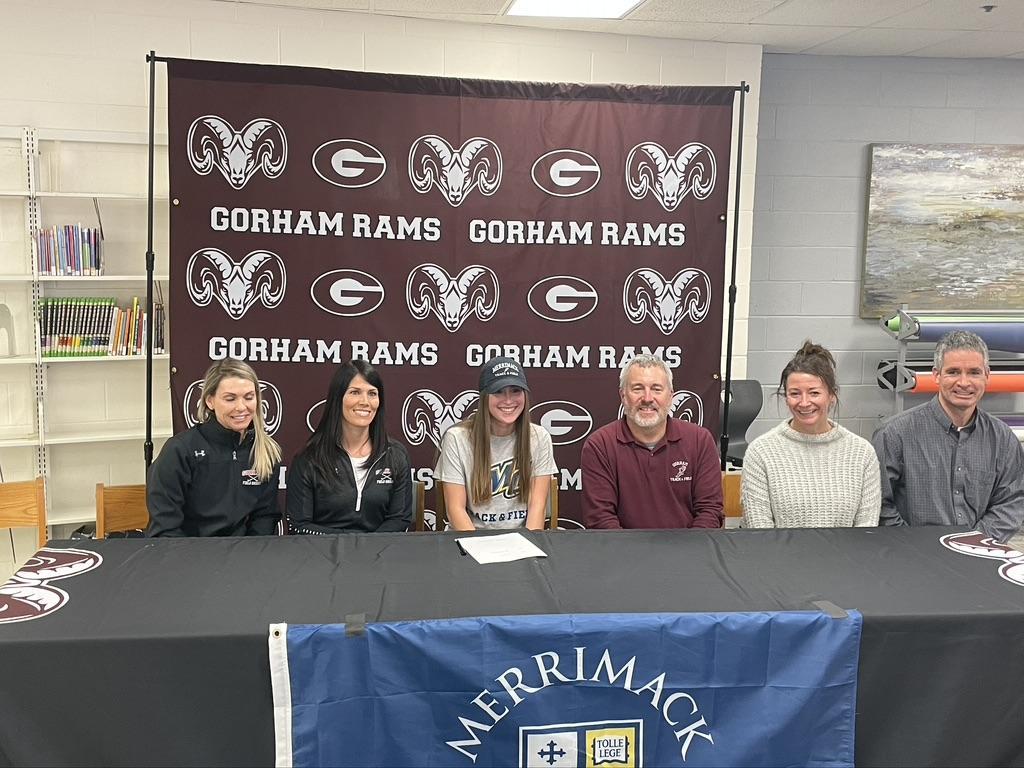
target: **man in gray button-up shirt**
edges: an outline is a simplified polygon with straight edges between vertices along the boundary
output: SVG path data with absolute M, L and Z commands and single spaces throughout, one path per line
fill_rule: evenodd
M 874 434 L 873 443 L 881 465 L 882 503 L 880 525 L 960 525 L 979 530 L 1002 543 L 1006 541 L 1024 525 L 1024 449 L 1006 424 L 977 408 L 989 378 L 988 350 L 984 341 L 974 333 L 956 330 L 942 337 L 935 348 L 933 375 L 938 385 L 938 394 L 932 400 L 888 419 Z

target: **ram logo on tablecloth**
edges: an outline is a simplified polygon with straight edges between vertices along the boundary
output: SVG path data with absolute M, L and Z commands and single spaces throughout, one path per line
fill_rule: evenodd
M 68 592 L 51 583 L 58 580 L 65 580 L 83 574 L 100 566 L 103 561 L 102 555 L 90 551 L 71 548 L 63 549 L 44 547 L 27 560 L 0 589 L 0 623 L 14 623 L 37 619 L 54 613 L 66 605 L 71 598 Z
M 947 534 L 939 538 L 942 545 L 955 552 L 970 556 L 996 560 L 1001 562 L 997 572 L 1002 578 L 1012 583 L 1024 586 L 1024 553 L 1007 544 L 1002 544 L 978 530 L 965 533 Z

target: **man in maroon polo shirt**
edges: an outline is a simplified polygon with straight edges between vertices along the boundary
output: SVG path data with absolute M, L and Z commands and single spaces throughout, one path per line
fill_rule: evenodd
M 673 395 L 671 371 L 661 358 L 651 355 L 639 355 L 630 360 L 621 372 L 619 390 L 625 417 L 596 430 L 587 440 L 582 450 L 583 518 L 587 528 L 721 528 L 723 516 L 723 500 L 719 451 L 708 429 L 668 416 Z

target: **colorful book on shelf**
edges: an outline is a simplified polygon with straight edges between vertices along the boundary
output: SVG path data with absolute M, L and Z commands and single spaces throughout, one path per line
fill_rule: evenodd
M 55 225 L 47 230 L 40 229 L 36 235 L 37 264 L 40 276 L 98 276 L 103 274 L 102 249 L 102 233 L 98 228 L 84 227 L 80 223 L 72 225 Z

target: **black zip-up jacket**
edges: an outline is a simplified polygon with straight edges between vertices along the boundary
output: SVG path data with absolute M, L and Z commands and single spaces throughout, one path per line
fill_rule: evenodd
M 334 465 L 334 477 L 326 483 L 303 454 L 296 457 L 288 470 L 286 511 L 290 532 L 304 534 L 334 534 L 346 532 L 373 532 L 404 531 L 410 526 L 412 514 L 410 463 L 405 446 L 389 439 L 387 448 L 371 466 L 362 492 L 358 490 L 349 457 L 339 448 Z
M 245 438 L 240 442 L 238 432 L 226 428 L 214 419 L 169 438 L 148 471 L 147 502 L 150 518 L 146 536 L 235 536 L 272 534 L 279 519 L 277 508 L 278 474 L 277 466 L 267 482 L 260 482 L 250 467 L 250 455 L 254 440 L 253 430 L 248 430 Z

